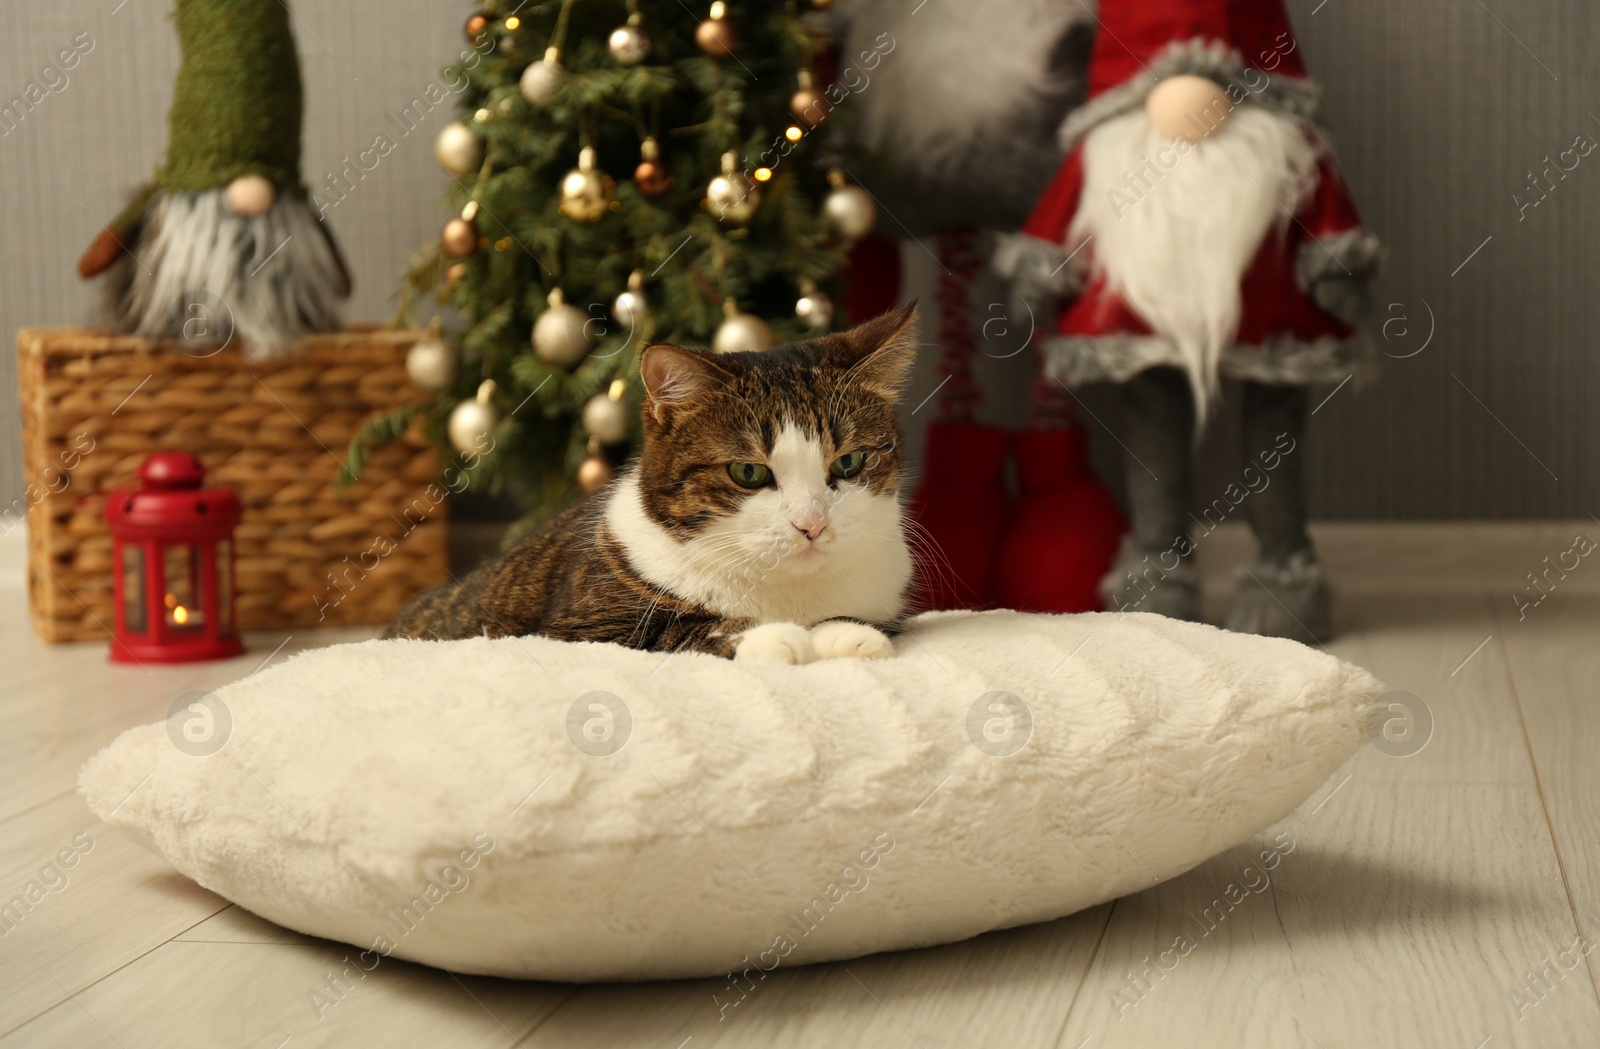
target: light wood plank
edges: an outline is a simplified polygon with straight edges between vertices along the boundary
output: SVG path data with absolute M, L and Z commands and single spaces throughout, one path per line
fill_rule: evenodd
M 1600 943 L 1600 789 L 1596 783 L 1600 771 L 1600 599 L 1561 589 L 1521 619 L 1504 604 L 1497 608 L 1510 661 L 1510 673 L 1539 772 L 1540 786 L 1578 927 L 1595 943 Z M 1591 981 L 1600 994 L 1600 950 L 1588 955 L 1587 966 Z M 1590 574 L 1600 575 L 1600 567 L 1590 567 Z
M 1509 683 L 1509 670 L 1488 596 L 1462 595 L 1450 598 L 1360 590 L 1343 594 L 1340 601 L 1342 632 L 1328 647 L 1332 653 L 1372 670 L 1393 692 L 1410 694 L 1389 699 L 1401 707 L 1387 712 L 1395 742 L 1364 749 L 1346 770 L 1361 782 L 1507 783 L 1533 786 L 1534 766 L 1522 741 L 1522 722 Z
M 226 907 L 226 901 L 203 889 L 93 817 L 74 793 L 50 802 L 0 825 L 0 922 L 0 1031 L 9 1031 Z
M 1185 1044 L 1228 1046 L 1404 1046 L 1476 1047 L 1492 1036 L 1494 1046 L 1585 1045 L 1600 1024 L 1600 1000 L 1585 980 L 1565 980 L 1521 1021 L 1507 996 L 1546 955 L 1571 945 L 1575 933 L 1536 793 L 1527 787 L 1480 785 L 1470 792 L 1455 784 L 1352 783 L 1314 816 L 1304 809 L 1252 845 L 1220 856 L 1181 878 L 1119 901 L 1107 936 L 1057 1046 L 1146 1046 L 1166 1044 L 1180 1031 Z M 1150 959 L 1172 970 L 1138 980 Z M 1276 869 L 1265 870 L 1262 852 L 1279 847 Z
M 176 936 L 175 940 L 189 942 L 244 943 L 290 945 L 314 945 L 326 942 L 280 926 L 257 916 L 236 905 L 230 905 L 218 913 Z
M 514 1044 L 515 1031 L 532 1026 L 571 993 L 571 988 L 448 974 L 393 959 L 378 960 L 370 973 L 359 975 L 359 951 L 342 945 L 267 945 L 173 940 L 0 1039 L 0 1049 L 113 1046 L 125 1049 L 215 1049 L 220 1046 L 262 1047 L 437 1046 L 498 1049 Z M 350 975 L 342 987 L 329 980 L 349 967 Z
M 716 979 L 642 985 L 583 988 L 521 1041 L 530 1049 L 636 1049 L 679 1046 L 688 1038 L 691 1046 L 765 1047 L 778 1045 L 888 1047 L 1042 1046 L 1052 1044 L 1071 1007 L 1073 990 L 1085 975 L 1111 910 L 1108 904 L 1053 922 L 987 934 L 965 942 L 918 951 L 888 953 L 846 962 L 776 969 L 763 978 L 754 972 L 745 980 Z

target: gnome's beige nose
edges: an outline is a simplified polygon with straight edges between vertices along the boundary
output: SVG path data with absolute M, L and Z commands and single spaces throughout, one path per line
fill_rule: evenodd
M 1182 74 L 1169 76 L 1159 81 L 1146 96 L 1145 105 L 1146 112 L 1153 125 L 1165 136 L 1197 142 L 1207 137 L 1221 126 L 1231 112 L 1233 105 L 1224 87 L 1211 79 L 1196 75 Z

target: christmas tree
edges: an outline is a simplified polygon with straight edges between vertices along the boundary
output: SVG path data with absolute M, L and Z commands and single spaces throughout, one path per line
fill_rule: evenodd
M 436 155 L 453 177 L 450 220 L 408 277 L 402 319 L 425 323 L 432 312 L 435 337 L 418 345 L 409 362 L 417 383 L 438 393 L 433 402 L 376 420 L 351 446 L 350 469 L 356 471 L 369 448 L 422 418 L 434 437 L 456 450 L 466 487 L 516 495 L 533 522 L 610 479 L 638 437 L 638 355 L 655 341 L 709 346 L 720 351 L 756 349 L 830 329 L 836 320 L 830 294 L 851 240 L 870 229 L 875 215 L 872 197 L 847 181 L 835 146 L 839 121 L 817 68 L 827 50 L 818 0 L 709 4 L 701 17 L 675 0 L 550 0 L 473 14 L 466 25 L 470 48 L 446 76 L 460 89 L 460 118 L 439 134 Z

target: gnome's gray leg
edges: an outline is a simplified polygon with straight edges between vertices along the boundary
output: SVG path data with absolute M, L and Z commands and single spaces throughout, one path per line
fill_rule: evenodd
M 1257 465 L 1266 487 L 1253 488 L 1243 505 L 1259 545 L 1259 562 L 1240 572 L 1237 597 L 1225 624 L 1231 630 L 1312 642 L 1326 641 L 1332 634 L 1331 609 L 1332 597 L 1308 530 L 1304 477 L 1309 390 L 1302 385 L 1274 385 L 1246 382 L 1243 388 L 1241 430 L 1244 461 Z
M 1193 545 L 1188 532 L 1188 515 L 1193 499 L 1195 409 L 1187 378 L 1175 368 L 1151 368 L 1124 383 L 1121 390 L 1125 408 L 1121 439 L 1127 450 L 1127 478 L 1132 528 L 1116 564 L 1100 585 L 1108 612 L 1151 612 L 1185 620 L 1200 620 L 1199 592 L 1192 559 Z

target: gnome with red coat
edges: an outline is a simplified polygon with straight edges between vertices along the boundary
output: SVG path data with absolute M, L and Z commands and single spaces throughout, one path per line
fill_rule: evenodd
M 1066 158 L 1023 228 L 998 246 L 994 266 L 1012 281 L 1014 309 L 1033 313 L 1050 375 L 1067 386 L 1098 382 L 1120 383 L 1126 411 L 1119 438 L 1125 446 L 1132 532 L 1100 589 L 1110 611 L 1152 611 L 1191 620 L 1200 618 L 1191 523 L 1208 531 L 1236 511 L 1249 521 L 1259 543 L 1259 562 L 1242 571 L 1229 629 L 1318 641 L 1331 634 L 1331 594 L 1307 529 L 1303 469 L 1310 384 L 1340 383 L 1366 369 L 1371 348 L 1354 326 L 1367 305 L 1366 285 L 1382 257 L 1377 239 L 1362 228 L 1319 121 L 1319 93 L 1306 71 L 1281 0 L 1101 0 L 1087 103 L 1069 115 L 1059 131 Z M 1240 379 L 1244 472 L 1195 518 L 1193 442 L 1218 396 L 1221 377 Z

